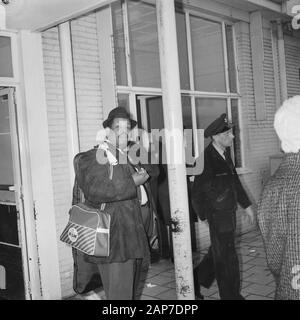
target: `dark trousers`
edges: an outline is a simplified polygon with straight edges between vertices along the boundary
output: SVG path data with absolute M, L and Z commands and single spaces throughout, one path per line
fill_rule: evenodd
M 235 247 L 234 238 L 234 231 L 224 232 L 219 233 L 210 225 L 211 246 L 207 254 L 203 259 L 197 269 L 197 279 L 199 284 L 209 289 L 215 278 L 219 289 L 219 295 L 222 300 L 239 300 L 243 299 L 240 293 L 240 280 L 239 263 Z
M 101 263 L 97 264 L 98 266 L 107 300 L 132 300 L 136 299 L 136 295 L 138 288 L 140 280 L 140 276 L 142 267 L 142 259 L 130 259 L 125 262 L 115 263 Z

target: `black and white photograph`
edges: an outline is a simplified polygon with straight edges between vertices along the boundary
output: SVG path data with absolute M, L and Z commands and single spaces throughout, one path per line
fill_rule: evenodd
M 93 304 L 98 318 L 105 317 L 132 318 L 142 316 L 177 316 L 198 317 L 209 301 L 232 300 L 300 300 L 300 0 L 0 0 L 0 306 L 8 301 L 44 300 L 60 301 L 75 314 Z M 98 301 L 82 307 L 82 301 Z

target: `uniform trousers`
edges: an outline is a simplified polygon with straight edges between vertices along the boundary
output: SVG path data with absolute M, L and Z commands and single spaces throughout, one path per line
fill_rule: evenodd
M 219 295 L 222 300 L 240 300 L 244 298 L 240 294 L 240 281 L 239 262 L 236 251 L 234 237 L 235 239 L 235 230 L 223 232 L 219 232 L 211 223 L 209 225 L 211 242 L 211 246 L 207 254 L 203 259 L 197 269 L 198 283 L 208 289 L 216 278 L 219 291 Z

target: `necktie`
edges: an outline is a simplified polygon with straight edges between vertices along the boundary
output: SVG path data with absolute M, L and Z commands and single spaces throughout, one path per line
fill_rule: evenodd
M 224 154 L 226 162 L 231 170 L 232 172 L 233 170 L 233 165 L 230 154 L 226 149 L 224 152 Z

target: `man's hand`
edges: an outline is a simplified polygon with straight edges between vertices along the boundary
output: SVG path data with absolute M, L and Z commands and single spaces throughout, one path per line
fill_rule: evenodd
M 249 206 L 249 207 L 245 209 L 245 211 L 247 218 L 248 222 L 253 225 L 254 224 L 256 219 L 255 220 L 255 215 L 253 210 L 251 206 Z
M 149 176 L 146 170 L 142 168 L 143 169 L 139 169 L 141 170 L 132 174 L 132 177 L 134 181 L 136 186 L 142 185 L 143 184 L 148 180 Z

